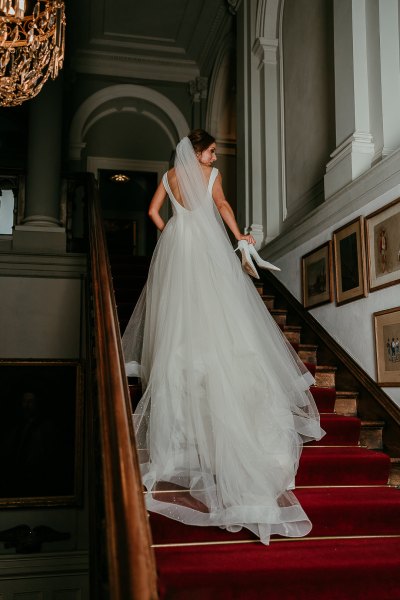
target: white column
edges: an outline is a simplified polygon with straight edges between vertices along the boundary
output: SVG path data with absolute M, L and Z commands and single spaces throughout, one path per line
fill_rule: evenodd
M 383 141 L 383 146 L 382 155 L 385 156 L 392 152 L 400 146 L 400 121 L 399 117 L 400 101 L 400 67 L 399 44 L 399 7 L 398 0 L 379 0 L 379 22 L 382 99 Z
M 369 169 L 374 155 L 374 146 L 370 128 L 367 53 L 366 0 L 334 0 L 334 35 L 336 139 L 337 148 L 331 155 L 331 161 L 327 164 L 325 179 L 325 198 L 329 198 L 337 191 Z
M 262 150 L 262 135 L 260 91 L 260 76 L 258 68 L 259 60 L 252 51 L 255 38 L 254 34 L 256 13 L 256 3 L 245 0 L 241 3 L 237 16 L 238 48 L 238 103 L 237 107 L 238 123 L 237 163 L 238 183 L 238 214 L 244 221 L 244 229 L 255 237 L 257 249 L 261 247 L 265 238 L 264 227 L 265 217 L 263 200 L 265 192 L 263 185 L 264 168 Z
M 15 227 L 13 238 L 13 250 L 20 251 L 66 252 L 66 237 L 65 228 L 61 226 L 59 219 L 60 215 L 60 178 L 61 156 L 62 114 L 62 81 L 59 77 L 57 80 L 47 82 L 38 96 L 31 101 L 30 109 L 27 176 L 25 214 L 22 224 Z
M 279 86 L 278 53 L 279 44 L 277 39 L 268 40 L 264 38 L 257 38 L 253 47 L 253 51 L 259 61 L 258 65 L 260 81 L 260 123 L 261 141 L 262 175 L 261 179 L 262 189 L 264 239 L 262 243 L 266 244 L 279 234 L 280 223 L 282 219 L 281 194 L 281 173 L 280 140 L 280 108 L 279 101 L 280 95 Z

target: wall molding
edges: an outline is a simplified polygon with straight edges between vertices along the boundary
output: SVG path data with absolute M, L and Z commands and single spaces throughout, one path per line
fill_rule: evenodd
M 72 278 L 79 278 L 87 273 L 87 260 L 86 255 L 71 253 L 63 255 L 55 255 L 19 253 L 6 253 L 0 252 L 0 276 L 17 277 L 45 277 L 69 279 Z
M 110 51 L 101 51 L 91 50 L 79 51 L 73 62 L 74 69 L 78 72 L 87 74 L 104 75 L 110 75 L 120 77 L 127 77 L 141 79 L 163 81 L 170 81 L 178 83 L 185 83 L 191 79 L 195 79 L 200 73 L 198 65 L 193 61 L 178 58 L 174 59 L 170 58 L 166 59 L 141 56 L 134 56 L 130 54 L 123 54 L 116 51 L 112 52 L 110 47 Z M 102 45 L 105 45 L 102 39 Z M 115 42 L 111 45 L 115 46 Z
M 0 580 L 14 578 L 30 578 L 39 576 L 53 576 L 71 574 L 87 574 L 89 569 L 89 555 L 88 551 L 70 551 L 72 552 L 43 553 L 31 555 L 12 555 L 0 554 L 1 558 L 0 563 Z
M 283 232 L 267 245 L 264 250 L 271 260 L 275 260 L 316 236 L 322 231 L 334 226 L 340 221 L 379 197 L 387 194 L 387 203 L 400 195 L 400 148 L 393 153 L 372 167 L 362 175 L 338 191 L 321 205 L 305 216 L 303 220 L 289 230 Z
M 84 142 L 84 136 L 87 132 L 87 125 L 95 111 L 108 102 L 115 102 L 123 98 L 132 98 L 147 101 L 150 105 L 154 105 L 164 113 L 168 118 L 171 125 L 170 134 L 174 142 L 173 146 L 183 137 L 187 134 L 190 128 L 183 114 L 171 100 L 162 94 L 152 89 L 145 86 L 130 84 L 120 84 L 106 87 L 93 94 L 83 101 L 73 117 L 70 130 L 70 134 L 69 155 L 71 160 L 80 160 Z

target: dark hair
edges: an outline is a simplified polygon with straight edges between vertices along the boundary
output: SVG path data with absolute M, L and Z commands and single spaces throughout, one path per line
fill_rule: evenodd
M 195 152 L 202 152 L 208 148 L 212 144 L 215 142 L 215 138 L 209 134 L 209 133 L 202 129 L 195 129 L 189 133 L 188 137 L 192 145 Z

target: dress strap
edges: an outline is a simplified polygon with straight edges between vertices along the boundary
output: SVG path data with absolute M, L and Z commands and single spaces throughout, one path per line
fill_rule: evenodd
M 214 183 L 219 171 L 218 170 L 217 168 L 213 168 L 209 179 L 208 187 L 208 191 L 211 195 L 212 194 L 212 190 Z

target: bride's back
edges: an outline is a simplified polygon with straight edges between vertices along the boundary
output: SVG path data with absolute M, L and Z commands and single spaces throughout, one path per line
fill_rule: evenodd
M 180 190 L 178 184 L 175 168 L 173 167 L 168 171 L 167 176 L 169 185 L 172 193 L 177 202 L 183 206 L 184 204 Z M 208 181 L 213 167 L 202 167 L 207 181 Z

